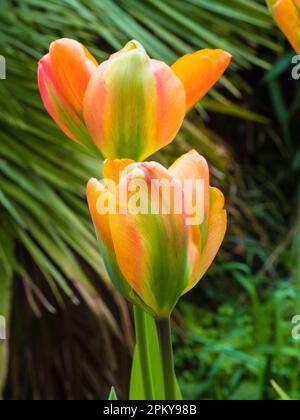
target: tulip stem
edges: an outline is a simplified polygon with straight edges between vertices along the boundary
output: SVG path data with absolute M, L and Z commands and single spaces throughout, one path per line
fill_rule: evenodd
M 156 324 L 158 335 L 160 351 L 163 375 L 165 394 L 165 400 L 176 400 L 175 372 L 174 368 L 173 353 L 171 335 L 170 317 L 165 319 L 157 319 Z
M 147 339 L 145 321 L 145 315 L 143 310 L 139 308 L 135 305 L 133 305 L 134 309 L 135 332 L 136 336 L 136 343 L 138 347 L 139 360 L 142 374 L 142 380 L 145 398 L 147 400 L 154 400 L 153 389 L 151 373 L 150 367 L 149 344 Z

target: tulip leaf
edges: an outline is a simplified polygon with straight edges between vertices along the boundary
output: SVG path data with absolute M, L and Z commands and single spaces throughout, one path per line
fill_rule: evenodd
M 154 319 L 151 316 L 144 312 L 144 323 L 148 349 L 149 349 L 149 360 L 153 390 L 153 396 L 155 400 L 164 400 L 164 389 L 162 367 L 160 358 L 159 343 Z M 140 365 L 139 346 L 136 346 L 133 359 L 130 386 L 130 400 L 144 400 L 145 396 L 142 384 L 142 370 Z M 177 381 L 176 382 L 176 392 L 178 400 L 182 400 L 182 396 Z
M 114 400 L 118 400 L 118 398 L 116 394 L 115 388 L 112 385 L 110 392 L 108 399 L 108 400 L 112 401 Z
M 140 365 L 138 352 L 139 350 L 137 346 L 136 347 L 134 353 L 131 372 L 130 387 L 130 394 L 129 396 L 130 400 L 145 400 L 145 395 L 144 390 L 142 384 L 142 377 Z
M 274 389 L 279 396 L 281 400 L 288 401 L 292 400 L 291 399 L 283 389 L 277 384 L 275 380 L 271 380 L 271 384 Z

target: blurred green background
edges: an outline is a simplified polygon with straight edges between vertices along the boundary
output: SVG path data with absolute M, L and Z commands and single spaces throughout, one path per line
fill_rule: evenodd
M 293 341 L 291 334 L 293 315 L 300 314 L 300 229 L 299 172 L 300 162 L 299 129 L 300 84 L 291 78 L 291 59 L 293 53 L 274 23 L 263 0 L 47 0 L 0 0 L 0 54 L 6 58 L 7 80 L 0 80 L 0 311 L 8 320 L 9 340 L 0 343 L 0 373 L 3 378 L 3 397 L 9 399 L 87 399 L 106 398 L 113 383 L 121 397 L 126 398 L 132 351 L 134 344 L 130 308 L 107 282 L 97 247 L 85 200 L 85 185 L 90 176 L 97 176 L 100 164 L 64 136 L 43 109 L 36 82 L 37 61 L 46 52 L 51 41 L 61 37 L 74 38 L 85 44 L 100 62 L 133 37 L 141 42 L 150 55 L 171 64 L 178 56 L 205 47 L 226 49 L 235 56 L 231 66 L 215 89 L 189 115 L 175 142 L 154 157 L 166 165 L 193 146 L 209 160 L 213 183 L 225 192 L 229 217 L 229 227 L 226 239 L 215 263 L 200 284 L 181 301 L 174 316 L 174 336 L 176 368 L 185 399 L 282 399 L 276 384 L 292 398 L 300 398 L 299 342 Z

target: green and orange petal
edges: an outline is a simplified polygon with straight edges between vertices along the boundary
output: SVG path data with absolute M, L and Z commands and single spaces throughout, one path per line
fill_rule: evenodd
M 118 214 L 110 216 L 110 227 L 117 260 L 120 270 L 132 288 L 145 304 L 150 307 L 157 317 L 166 317 L 170 314 L 181 294 L 187 285 L 188 244 L 190 232 L 185 220 L 185 214 L 162 214 L 163 210 L 160 214 L 132 214 L 129 210 L 128 214 Z M 143 179 L 149 184 L 153 179 L 173 181 L 172 174 L 160 165 L 153 163 L 135 164 L 126 167 L 125 173 L 120 182 L 120 189 L 128 189 L 128 181 L 136 178 Z M 182 190 L 182 200 L 184 200 L 184 195 Z
M 161 62 L 150 59 L 138 43 L 131 41 L 129 47 L 112 56 L 109 60 L 101 64 L 90 80 L 84 102 L 84 115 L 87 126 L 94 141 L 105 157 L 112 159 L 120 157 L 138 160 L 143 160 L 148 156 L 170 143 L 176 135 L 183 121 L 185 113 L 185 92 L 181 82 L 168 66 Z
M 190 260 L 194 265 L 192 270 L 193 276 L 190 277 L 188 285 L 184 292 L 185 293 L 192 289 L 203 276 L 206 272 L 212 263 L 221 245 L 225 235 L 227 226 L 227 214 L 224 208 L 224 194 L 218 189 L 210 186 L 210 210 L 208 220 L 208 225 L 206 239 L 204 247 L 200 254 L 200 258 L 197 259 L 194 243 L 190 249 Z
M 79 143 L 87 145 L 91 145 L 91 139 L 84 123 L 82 110 L 83 106 L 83 98 L 89 81 L 92 74 L 96 69 L 97 65 L 96 61 L 86 49 L 81 44 L 76 41 L 68 39 L 61 39 L 54 42 L 50 45 L 49 53 L 44 56 L 39 62 L 38 69 L 38 81 L 40 93 L 45 107 L 50 115 L 68 137 Z
M 113 284 L 119 292 L 131 302 L 138 305 L 152 315 L 154 314 L 135 293 L 122 274 L 117 262 L 110 230 L 109 215 L 103 213 L 99 207 L 99 199 L 101 195 L 109 193 L 100 182 L 93 178 L 89 180 L 87 187 L 87 199 L 91 216 L 94 224 L 98 239 L 102 258 L 108 274 Z
M 187 199 L 191 201 L 191 205 L 195 206 L 196 202 L 197 186 L 197 181 L 201 181 L 203 189 L 203 200 L 205 201 L 198 204 L 203 208 L 204 218 L 207 218 L 209 211 L 210 202 L 209 185 L 209 170 L 207 162 L 199 153 L 193 150 L 183 155 L 172 164 L 169 170 L 175 177 L 183 182 L 184 189 Z M 190 183 L 184 182 L 188 180 L 194 181 Z M 202 213 L 199 208 L 198 214 Z

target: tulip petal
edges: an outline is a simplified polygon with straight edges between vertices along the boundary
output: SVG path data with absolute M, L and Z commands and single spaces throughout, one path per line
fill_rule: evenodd
M 109 179 L 113 180 L 116 184 L 117 186 L 119 183 L 121 174 L 125 168 L 126 167 L 131 164 L 135 162 L 134 161 L 129 159 L 118 159 L 112 160 L 106 159 L 103 164 L 103 176 L 105 179 Z
M 91 178 L 87 185 L 87 197 L 89 208 L 96 231 L 101 251 L 101 255 L 109 277 L 117 290 L 131 302 L 138 305 L 151 314 L 154 315 L 152 309 L 147 307 L 134 292 L 121 273 L 117 263 L 110 229 L 109 218 L 109 214 L 102 214 L 99 208 L 99 199 L 102 194 L 109 194 L 102 184 L 95 179 Z
M 274 2 L 274 0 L 272 2 L 268 1 L 269 5 L 271 2 L 271 8 L 273 8 L 274 15 L 277 22 L 279 26 L 285 35 L 296 52 L 300 53 L 300 0 L 278 0 Z
M 225 209 L 224 211 L 224 197 L 221 191 L 216 188 L 211 187 L 210 190 L 211 194 L 210 211 L 208 222 L 208 228 L 205 246 L 201 254 L 200 261 L 198 262 L 194 259 L 194 263 L 198 270 L 197 276 L 191 279 L 183 294 L 187 292 L 194 287 L 197 282 L 201 279 L 208 269 L 213 261 L 220 247 L 226 233 L 227 221 L 227 214 Z M 196 271 L 194 268 L 194 274 Z
M 155 60 L 149 60 L 154 74 L 156 85 L 156 116 L 155 114 L 156 124 L 154 137 L 149 139 L 149 143 L 142 156 L 141 160 L 143 160 L 157 151 L 169 144 L 176 136 L 181 126 L 185 116 L 185 92 L 181 82 L 178 77 L 175 76 L 171 68 L 161 61 Z
M 224 207 L 224 195 L 218 188 L 210 187 L 211 195 L 211 208 L 209 216 L 208 225 L 208 231 L 205 246 L 202 255 L 202 265 L 200 274 L 200 278 L 204 275 L 214 259 L 223 241 L 226 232 L 227 224 L 227 213 Z
M 186 55 L 177 60 L 172 66 L 172 69 L 182 82 L 185 88 L 186 94 L 186 107 L 187 111 L 191 109 L 207 92 L 219 79 L 227 68 L 231 60 L 232 56 L 228 53 L 222 50 L 216 50 L 204 49 L 191 54 Z
M 101 64 L 90 80 L 84 99 L 84 115 L 87 126 L 94 141 L 105 157 L 112 159 L 122 157 L 137 160 L 142 160 L 173 140 L 181 125 L 185 114 L 185 92 L 181 82 L 166 64 L 148 58 L 144 50 L 133 43 L 130 48 L 122 50 L 107 61 Z
M 92 74 L 97 68 L 97 63 L 96 61 L 79 42 L 69 39 L 61 39 L 52 43 L 49 50 L 51 65 L 56 82 L 59 90 L 68 103 L 70 103 L 78 114 L 82 114 L 83 99 L 88 83 Z
M 185 194 L 189 202 L 192 202 L 192 208 L 197 207 L 197 213 L 195 213 L 200 216 L 199 224 L 191 224 L 191 238 L 189 246 L 189 252 L 190 278 L 195 279 L 199 274 L 201 253 L 206 241 L 208 226 L 208 220 L 210 205 L 209 169 L 207 162 L 199 153 L 192 149 L 191 151 L 183 155 L 173 163 L 169 170 L 174 176 L 182 181 Z M 201 188 L 198 187 L 197 180 L 202 182 Z M 204 199 L 204 202 L 196 198 L 199 193 L 199 197 Z M 193 181 L 192 186 L 188 181 Z
M 198 214 L 204 213 L 204 216 L 207 217 L 209 212 L 210 199 L 209 184 L 209 170 L 207 162 L 199 153 L 192 149 L 191 151 L 183 155 L 172 164 L 169 170 L 175 177 L 179 179 L 184 183 L 183 185 L 186 196 L 192 201 L 192 205 L 195 205 L 196 201 L 196 186 L 197 188 L 196 180 L 203 181 L 204 202 L 199 203 L 202 208 L 203 206 L 203 212 L 199 208 Z M 193 183 L 185 182 L 189 180 Z
M 38 80 L 40 93 L 46 109 L 50 115 L 68 137 L 77 142 L 92 148 L 94 151 L 94 146 L 83 120 L 82 106 L 84 94 L 91 75 L 96 70 L 96 61 L 86 49 L 81 44 L 76 41 L 65 39 L 55 41 L 51 44 L 49 53 L 40 60 L 38 68 Z
M 97 204 L 99 201 L 100 196 L 107 196 L 109 193 L 102 184 L 92 177 L 87 184 L 87 199 L 92 219 L 97 230 L 100 234 L 103 241 L 106 247 L 113 250 L 113 244 L 109 227 L 109 215 L 100 213 L 97 208 Z
M 134 214 L 130 207 L 127 214 L 110 215 L 110 227 L 119 268 L 127 281 L 136 293 L 153 311 L 157 317 L 165 317 L 169 315 L 187 284 L 187 253 L 189 237 L 189 229 L 185 222 L 185 214 L 163 214 L 167 204 L 160 194 L 162 206 L 160 214 Z M 128 182 L 137 179 L 144 180 L 148 186 L 152 180 L 162 180 L 176 182 L 170 172 L 157 163 L 131 164 L 125 170 L 120 182 L 120 190 L 129 189 Z M 150 199 L 147 191 L 141 191 L 141 200 Z M 182 200 L 184 200 L 183 192 L 181 191 Z
M 194 150 L 193 150 L 178 158 L 169 169 L 172 174 L 183 182 L 183 189 L 188 202 L 191 202 L 191 210 L 189 214 L 194 216 L 191 219 L 191 232 L 192 238 L 189 251 L 190 255 L 192 271 L 197 272 L 200 256 L 205 244 L 208 227 L 208 218 L 210 206 L 209 168 L 207 163 L 203 156 Z

